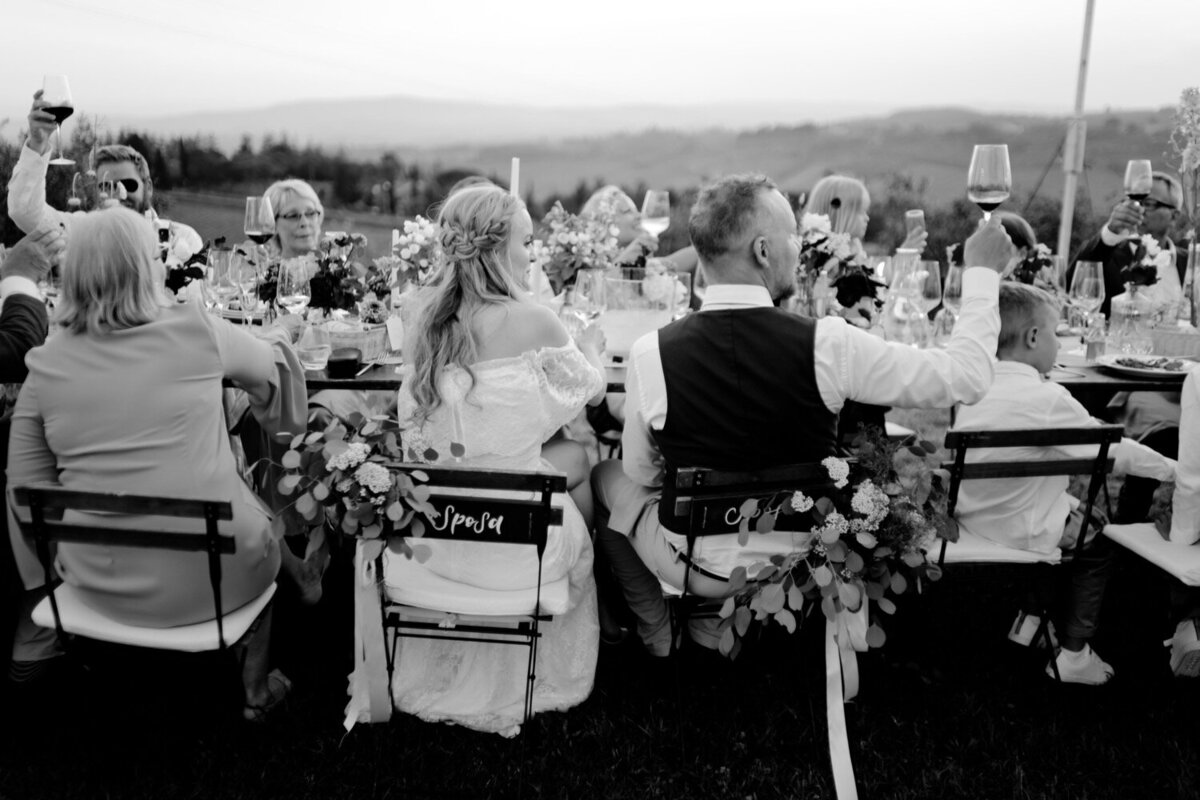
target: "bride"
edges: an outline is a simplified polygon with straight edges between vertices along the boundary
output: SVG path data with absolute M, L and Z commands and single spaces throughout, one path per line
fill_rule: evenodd
M 492 185 L 460 189 L 447 199 L 439 217 L 440 240 L 445 259 L 441 280 L 428 297 L 415 330 L 406 343 L 406 372 L 397 402 L 406 448 L 449 454 L 451 442 L 465 448 L 459 464 L 504 469 L 554 469 L 541 456 L 542 443 L 590 402 L 600 402 L 605 391 L 598 332 L 585 332 L 577 347 L 552 311 L 532 301 L 526 284 L 532 235 L 532 220 L 519 199 Z M 403 638 L 392 689 L 396 708 L 427 720 L 452 722 L 480 730 L 516 735 L 522 720 L 527 652 L 515 646 Z M 569 577 L 570 609 L 545 626 L 537 649 L 534 712 L 566 708 L 582 702 L 591 691 L 597 654 L 598 633 L 592 547 L 587 526 L 573 502 L 567 496 L 562 527 L 551 528 L 543 563 L 543 583 Z M 530 588 L 536 579 L 516 564 L 529 548 L 426 540 L 433 552 L 424 567 L 456 582 L 494 591 Z

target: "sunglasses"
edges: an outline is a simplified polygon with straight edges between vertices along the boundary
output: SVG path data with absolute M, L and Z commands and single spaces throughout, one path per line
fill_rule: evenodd
M 302 212 L 293 211 L 278 215 L 278 218 L 285 220 L 292 223 L 298 222 L 302 218 L 311 221 L 320 217 L 322 212 L 315 209 L 312 209 Z
M 101 192 L 112 195 L 118 195 L 118 187 L 122 188 L 128 193 L 136 192 L 141 186 L 139 179 L 129 178 L 122 179 L 105 180 L 98 183 L 98 187 Z
M 1158 208 L 1165 208 L 1171 210 L 1177 210 L 1177 207 L 1171 204 L 1161 202 L 1154 199 L 1147 199 L 1142 201 L 1142 206 L 1148 210 L 1152 210 Z

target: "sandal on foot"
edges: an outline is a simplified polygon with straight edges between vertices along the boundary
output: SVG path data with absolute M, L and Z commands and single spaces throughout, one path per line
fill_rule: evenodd
M 264 723 L 267 719 L 268 715 L 284 701 L 291 690 L 293 684 L 279 669 L 270 672 L 267 678 L 268 698 L 262 705 L 245 704 L 243 708 L 243 718 L 247 721 L 257 723 Z

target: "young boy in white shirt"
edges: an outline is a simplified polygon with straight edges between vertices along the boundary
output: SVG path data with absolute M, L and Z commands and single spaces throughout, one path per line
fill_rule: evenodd
M 959 408 L 956 429 L 1054 428 L 1093 426 L 1099 424 L 1065 388 L 1044 378 L 1057 358 L 1058 342 L 1055 333 L 1059 317 L 1057 303 L 1044 291 L 1020 283 L 1002 282 L 999 291 L 1000 330 L 993 384 L 979 404 Z M 971 533 L 1010 547 L 1042 553 L 1074 547 L 1084 516 L 1078 500 L 1067 494 L 1068 475 L 965 482 L 961 485 L 956 516 L 960 525 Z M 1063 682 L 1097 685 L 1107 682 L 1114 672 L 1090 647 L 1111 565 L 1111 544 L 1097 535 L 1103 523 L 1092 519 L 1084 548 L 1062 567 L 1069 577 L 1066 605 L 1058 631 L 1062 647 L 1055 660 Z M 1163 480 L 1174 480 L 1175 462 L 1126 437 L 1110 451 L 1115 460 L 1114 471 Z M 969 451 L 969 461 L 1033 460 L 1050 455 L 1061 458 L 1092 457 L 1096 452 L 1096 445 L 1055 448 L 1035 447 Z

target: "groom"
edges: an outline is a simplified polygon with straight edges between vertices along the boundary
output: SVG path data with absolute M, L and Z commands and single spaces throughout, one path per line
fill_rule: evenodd
M 981 229 L 966 242 L 965 261 L 974 266 L 964 272 L 962 313 L 946 350 L 923 350 L 886 342 L 837 318 L 808 319 L 777 309 L 774 304 L 794 293 L 799 252 L 796 219 L 787 200 L 767 177 L 741 174 L 722 179 L 701 191 L 689 218 L 689 232 L 710 285 L 698 312 L 639 339 L 630 352 L 622 461 L 603 461 L 592 474 L 597 506 L 597 540 L 638 622 L 638 634 L 653 655 L 669 655 L 671 631 L 659 580 L 683 586 L 685 537 L 661 527 L 657 507 L 665 464 L 738 470 L 820 460 L 835 453 L 838 412 L 847 400 L 899 407 L 945 407 L 979 400 L 990 385 L 999 328 L 997 293 L 999 275 L 1013 254 L 1013 245 L 998 223 Z M 690 593 L 717 598 L 728 593 L 727 575 L 739 564 L 746 565 L 792 549 L 791 536 L 783 531 L 752 536 L 748 548 L 738 547 L 735 534 L 706 537 L 696 542 L 688 584 Z M 692 621 L 692 637 L 704 646 L 716 647 L 715 626 L 703 627 Z

